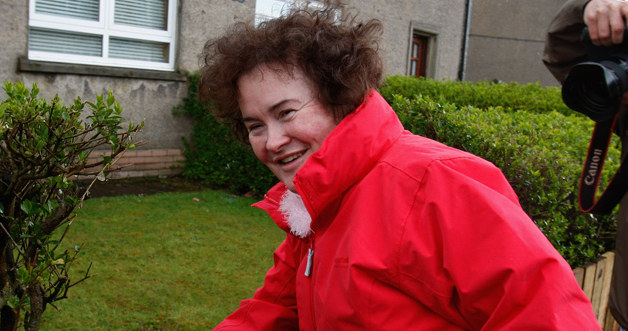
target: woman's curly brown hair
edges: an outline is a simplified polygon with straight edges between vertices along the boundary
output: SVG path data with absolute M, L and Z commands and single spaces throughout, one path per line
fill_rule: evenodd
M 378 44 L 382 31 L 382 24 L 377 20 L 371 20 L 365 23 L 355 23 L 355 16 L 345 15 L 339 19 L 338 11 L 329 6 L 317 11 L 293 10 L 286 16 L 261 23 L 256 28 L 251 24 L 237 23 L 221 38 L 208 41 L 205 45 L 202 57 L 204 64 L 201 69 L 199 91 L 201 99 L 213 101 L 212 111 L 215 116 L 230 123 L 237 138 L 247 143 L 247 131 L 242 122 L 240 109 L 238 103 L 238 91 L 237 82 L 240 77 L 261 64 L 278 64 L 290 72 L 291 68 L 298 67 L 311 80 L 317 89 L 319 101 L 331 111 L 338 122 L 361 104 L 369 89 L 378 87 L 382 78 L 382 62 L 378 52 Z

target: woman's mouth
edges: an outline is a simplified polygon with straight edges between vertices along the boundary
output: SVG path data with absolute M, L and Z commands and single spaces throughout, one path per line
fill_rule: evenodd
M 283 159 L 279 160 L 279 163 L 283 165 L 287 164 L 295 160 L 304 154 L 302 151 L 301 153 L 295 154 L 287 157 Z

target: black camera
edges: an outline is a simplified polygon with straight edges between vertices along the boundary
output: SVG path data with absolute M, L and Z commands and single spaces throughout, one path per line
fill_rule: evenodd
M 569 72 L 563 84 L 562 91 L 562 98 L 566 105 L 573 109 L 586 115 L 596 122 L 602 122 L 612 119 L 618 111 L 621 104 L 622 95 L 628 90 L 628 31 L 624 33 L 624 41 L 620 44 L 607 47 L 593 45 L 590 38 L 588 28 L 585 28 L 582 34 L 582 41 L 587 47 L 588 61 L 577 64 Z

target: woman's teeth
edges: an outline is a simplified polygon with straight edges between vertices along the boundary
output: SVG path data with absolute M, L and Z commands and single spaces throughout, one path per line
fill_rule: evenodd
M 279 163 L 286 164 L 296 159 L 302 155 L 304 153 L 300 153 L 288 157 L 279 161 L 281 162 Z

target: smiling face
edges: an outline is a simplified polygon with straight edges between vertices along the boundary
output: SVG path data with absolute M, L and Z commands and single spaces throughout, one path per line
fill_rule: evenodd
M 239 91 L 238 101 L 242 114 L 243 121 L 247 129 L 250 143 L 257 158 L 265 164 L 291 191 L 296 192 L 293 180 L 296 173 L 309 157 L 320 148 L 324 140 L 337 124 L 334 120 L 332 113 L 317 100 L 314 86 L 308 78 L 296 67 L 291 74 L 284 70 L 274 70 L 265 65 L 261 65 L 240 77 L 237 83 Z

